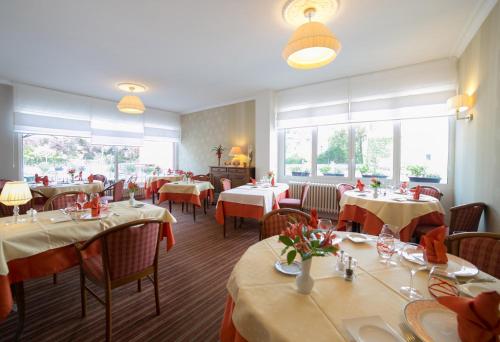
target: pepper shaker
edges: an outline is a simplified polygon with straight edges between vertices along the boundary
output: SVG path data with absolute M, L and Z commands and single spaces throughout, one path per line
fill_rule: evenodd
M 342 250 L 341 249 L 339 258 L 337 258 L 336 271 L 340 272 L 344 272 L 345 268 L 344 251 Z
M 344 277 L 346 281 L 352 281 L 353 276 L 352 261 L 352 256 L 349 256 L 348 259 L 348 265 L 346 271 L 345 269 L 345 273 Z

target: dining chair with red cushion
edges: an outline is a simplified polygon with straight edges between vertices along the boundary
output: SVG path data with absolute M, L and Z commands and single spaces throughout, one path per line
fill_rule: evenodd
M 75 244 L 80 262 L 80 285 L 82 317 L 86 317 L 86 296 L 88 292 L 106 307 L 106 341 L 111 341 L 112 323 L 111 307 L 112 303 L 112 290 L 136 280 L 139 293 L 141 289 L 141 279 L 146 278 L 153 282 L 156 306 L 156 314 L 160 316 L 160 309 L 158 279 L 158 263 L 159 247 L 161 236 L 161 220 L 143 219 L 119 225 L 108 229 L 96 235 L 84 243 Z M 96 293 L 85 285 L 87 279 L 105 291 L 105 300 L 100 299 Z M 95 244 L 99 244 L 101 252 L 97 255 L 88 258 L 85 252 L 87 248 Z
M 203 181 L 210 181 L 210 177 L 209 175 L 205 175 L 201 174 L 203 175 L 195 175 L 191 178 L 194 180 Z
M 443 195 L 439 189 L 435 187 L 431 186 L 420 186 L 421 194 L 433 197 L 439 200 L 441 200 L 443 196 Z M 413 187 L 409 190 L 413 192 L 416 188 L 417 187 Z
M 107 181 L 107 177 L 101 174 L 93 174 L 93 179 L 96 180 L 101 181 L 105 187 Z
M 155 180 L 150 183 L 151 192 L 152 200 L 153 205 L 155 202 L 155 197 L 159 196 L 158 195 L 158 184 L 156 180 Z
M 222 185 L 223 191 L 226 191 L 231 189 L 231 180 L 226 178 L 221 178 L 220 181 Z
M 480 232 L 464 232 L 448 236 L 445 242 L 447 246 L 448 252 L 466 260 L 477 266 L 480 270 L 498 278 L 500 277 L 500 233 Z
M 115 183 L 110 185 L 106 188 L 100 193 L 101 198 L 106 200 L 109 202 L 118 202 L 123 200 L 124 190 L 124 185 L 125 181 L 122 179 Z
M 71 205 L 74 205 L 77 201 L 78 195 L 82 192 L 78 191 L 69 191 L 67 192 L 59 193 L 49 198 L 46 202 L 44 206 L 43 211 L 48 211 L 55 210 L 64 209 Z M 88 194 L 87 199 L 88 201 Z
M 310 184 L 305 182 L 302 186 L 300 199 L 290 198 L 284 198 L 280 200 L 278 204 L 280 208 L 288 208 L 292 209 L 303 210 L 305 201 L 306 201 L 310 186 Z
M 36 190 L 32 189 L 30 189 L 30 190 L 32 194 L 31 207 L 36 210 L 38 211 L 42 211 L 44 210 L 44 206 L 47 201 L 49 198 L 47 197 L 42 193 Z
M 262 240 L 272 236 L 280 234 L 282 231 L 288 227 L 288 222 L 293 223 L 300 222 L 304 224 L 308 224 L 311 220 L 311 216 L 310 215 L 299 210 L 286 208 L 284 209 L 280 209 L 274 210 L 268 213 L 261 218 L 260 223 L 260 229 L 259 240 Z

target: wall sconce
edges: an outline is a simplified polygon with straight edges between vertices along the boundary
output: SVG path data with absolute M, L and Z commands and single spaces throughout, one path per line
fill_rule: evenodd
M 456 120 L 466 120 L 471 121 L 473 118 L 473 114 L 471 113 L 466 114 L 463 116 L 460 115 L 460 113 L 467 112 L 473 105 L 473 98 L 466 94 L 460 94 L 455 96 L 454 96 L 447 100 L 447 104 L 448 108 L 454 110 L 456 114 Z

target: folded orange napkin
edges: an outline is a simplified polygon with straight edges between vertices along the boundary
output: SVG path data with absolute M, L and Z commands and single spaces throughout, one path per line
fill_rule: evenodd
M 98 195 L 91 200 L 91 213 L 92 217 L 96 217 L 99 216 L 100 212 L 100 199 Z
M 362 181 L 358 179 L 357 182 L 356 187 L 359 191 L 363 191 L 364 189 L 365 184 Z
M 254 185 L 256 185 L 257 182 L 256 181 L 254 178 L 249 178 L 251 179 L 251 183 Z
M 495 291 L 490 292 L 484 292 L 473 298 L 456 297 L 452 296 L 438 297 L 437 301 L 451 310 L 457 313 L 458 331 L 460 339 L 464 342 L 498 342 L 500 333 L 500 318 L 498 308 L 500 301 L 500 294 Z
M 44 176 L 42 180 L 44 186 L 48 186 L 49 185 L 49 181 L 48 176 Z
M 88 177 L 88 181 L 89 183 L 93 183 L 94 177 L 91 173 Z
M 318 222 L 318 214 L 316 209 L 314 208 L 312 208 L 311 211 L 311 215 L 310 226 L 314 228 L 317 228 Z
M 420 185 L 417 185 L 414 191 L 413 198 L 414 200 L 418 200 L 420 199 L 421 189 Z
M 420 243 L 425 249 L 426 258 L 429 263 L 444 264 L 448 262 L 448 259 L 446 253 L 446 247 L 444 243 L 445 238 L 447 233 L 447 226 L 441 226 L 440 227 L 433 229 L 428 233 L 423 236 Z

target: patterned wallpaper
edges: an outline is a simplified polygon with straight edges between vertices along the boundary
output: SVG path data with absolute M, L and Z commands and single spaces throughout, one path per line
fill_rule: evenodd
M 205 174 L 209 172 L 209 166 L 217 166 L 217 158 L 215 153 L 211 151 L 211 148 L 220 144 L 226 149 L 221 159 L 221 166 L 225 160 L 229 160 L 228 153 L 232 146 L 240 146 L 246 155 L 248 144 L 254 147 L 254 161 L 255 159 L 255 100 L 239 103 L 183 115 L 181 117 L 182 136 L 179 148 L 179 165 L 180 169 L 194 172 L 196 174 Z

